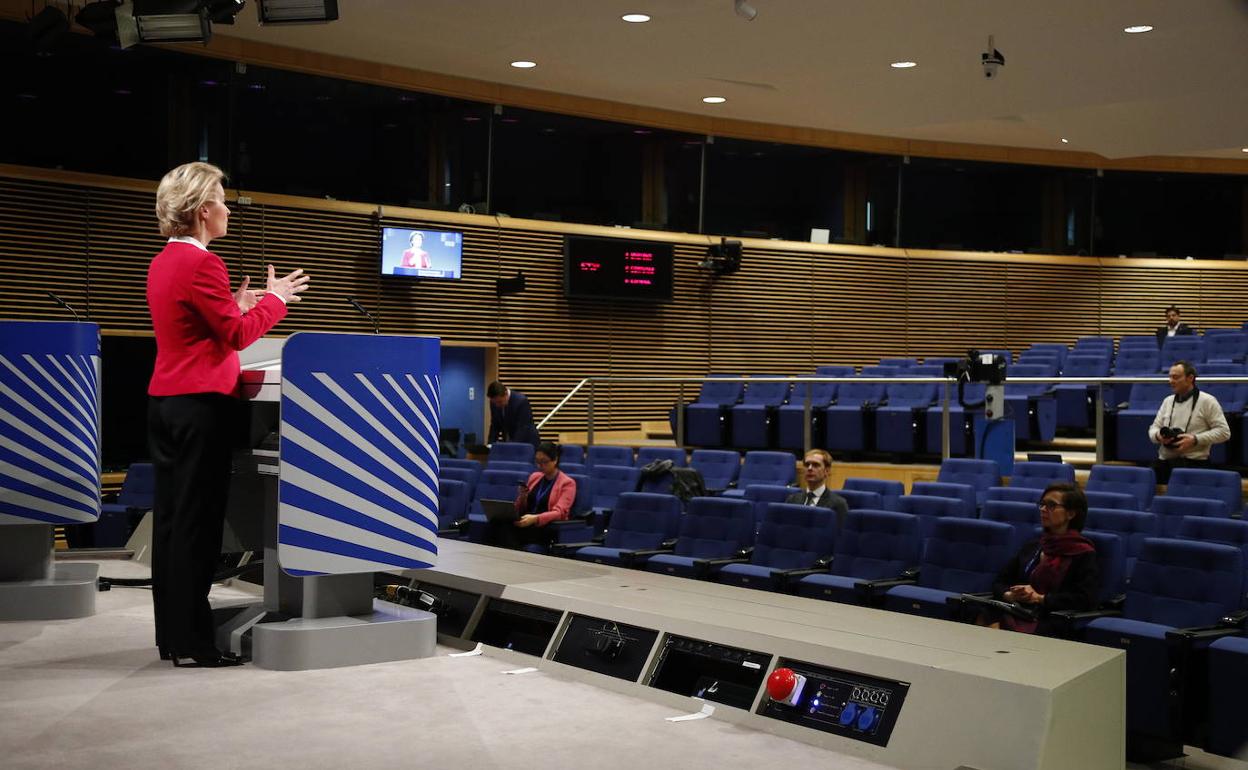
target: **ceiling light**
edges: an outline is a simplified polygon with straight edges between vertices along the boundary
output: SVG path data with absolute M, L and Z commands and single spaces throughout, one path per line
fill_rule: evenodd
M 917 63 L 912 61 L 898 61 L 890 64 L 890 67 L 900 69 L 912 68 L 917 66 Z
M 1155 27 L 1148 25 L 1132 25 L 1124 28 L 1124 32 L 1130 34 L 1138 34 L 1152 31 Z
M 261 24 L 282 24 L 321 23 L 337 20 L 339 16 L 338 4 L 337 0 L 258 0 L 257 11 Z
M 747 21 L 752 21 L 757 17 L 758 11 L 750 4 L 744 0 L 734 0 L 734 13 Z
M 537 66 L 535 62 L 529 61 L 520 60 L 520 61 L 512 61 L 509 65 L 515 68 L 524 69 L 533 68 Z
M 621 17 L 623 21 L 631 23 L 644 23 L 650 21 L 651 17 L 649 15 L 638 13 L 630 13 L 624 15 Z
M 208 41 L 211 37 L 211 24 L 207 8 L 203 6 L 196 0 L 135 0 L 132 5 L 124 4 L 118 7 L 119 38 L 123 12 L 129 7 L 139 42 L 181 42 Z
M 1248 153 L 1248 147 L 1246 147 L 1241 149 L 1241 152 L 1246 153 Z
M 1069 142 L 1070 141 L 1066 138 L 1061 138 L 1060 141 L 1064 144 L 1068 144 Z
M 708 97 L 703 97 L 702 102 L 709 104 L 718 104 L 726 102 L 726 98 L 721 96 L 706 96 Z

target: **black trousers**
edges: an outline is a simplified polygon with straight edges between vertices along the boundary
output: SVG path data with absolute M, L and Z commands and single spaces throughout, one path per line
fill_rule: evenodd
M 1211 460 L 1207 459 L 1200 460 L 1178 457 L 1178 458 L 1154 460 L 1153 465 L 1157 483 L 1163 485 L 1168 484 L 1173 468 L 1209 468 L 1213 467 Z
M 516 527 L 513 522 L 489 522 L 485 538 L 486 544 L 511 549 L 522 549 L 530 545 L 538 545 L 544 550 L 549 550 L 554 534 L 554 528 L 549 526 Z
M 213 393 L 149 398 L 148 437 L 155 473 L 152 561 L 156 645 L 184 655 L 210 653 L 215 648 L 213 619 L 208 597 L 220 553 L 226 503 L 231 471 L 231 443 L 238 407 L 236 398 Z

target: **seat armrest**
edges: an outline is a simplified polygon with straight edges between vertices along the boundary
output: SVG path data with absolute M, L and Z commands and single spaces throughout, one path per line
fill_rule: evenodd
M 457 520 L 453 522 L 453 527 L 459 530 L 461 534 L 466 533 L 470 525 L 470 521 L 466 516 L 465 518 Z
M 591 542 L 579 542 L 575 543 L 551 543 L 550 548 L 551 555 L 564 556 L 570 555 L 582 548 L 597 545 L 599 543 Z
M 772 570 L 771 575 L 774 589 L 778 591 L 788 591 L 792 585 L 805 576 L 816 574 L 826 574 L 828 571 L 828 564 L 819 567 L 784 570 Z
M 571 517 L 564 520 L 558 520 L 549 522 L 546 526 L 565 528 L 572 526 L 590 526 L 590 521 L 584 517 Z
M 712 571 L 729 564 L 745 564 L 750 562 L 750 558 L 735 557 L 730 558 L 712 559 L 698 559 L 693 561 L 694 574 L 697 579 L 702 579 L 708 576 Z
M 631 567 L 647 559 L 652 556 L 662 554 L 669 554 L 673 552 L 673 548 L 661 548 L 657 549 L 649 549 L 630 551 L 623 551 L 619 553 L 621 560 L 625 566 Z
M 866 581 L 859 581 L 854 584 L 854 589 L 859 597 L 869 604 L 875 603 L 878 598 L 891 588 L 902 585 L 911 585 L 916 584 L 918 580 L 904 578 L 881 579 Z
M 450 528 L 441 528 L 437 530 L 437 535 L 440 537 L 456 537 L 462 534 L 462 531 L 456 527 L 452 527 Z

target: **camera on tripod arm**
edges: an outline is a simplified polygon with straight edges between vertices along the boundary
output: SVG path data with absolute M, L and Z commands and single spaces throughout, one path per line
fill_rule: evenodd
M 944 367 L 944 375 L 965 382 L 983 383 L 990 385 L 999 385 L 1005 381 L 1006 362 L 1002 356 L 990 353 L 981 354 L 978 350 L 968 350 L 967 358 L 961 361 L 945 362 Z

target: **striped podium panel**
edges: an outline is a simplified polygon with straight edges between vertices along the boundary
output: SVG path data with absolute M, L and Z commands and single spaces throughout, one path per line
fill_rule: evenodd
M 95 522 L 100 516 L 100 337 L 98 325 L 92 323 L 0 321 L 0 524 L 71 524 Z
M 344 574 L 429 567 L 436 563 L 437 541 L 440 341 L 436 338 L 318 333 L 298 333 L 287 339 L 282 354 L 281 419 L 278 554 L 283 571 L 296 576 Z

